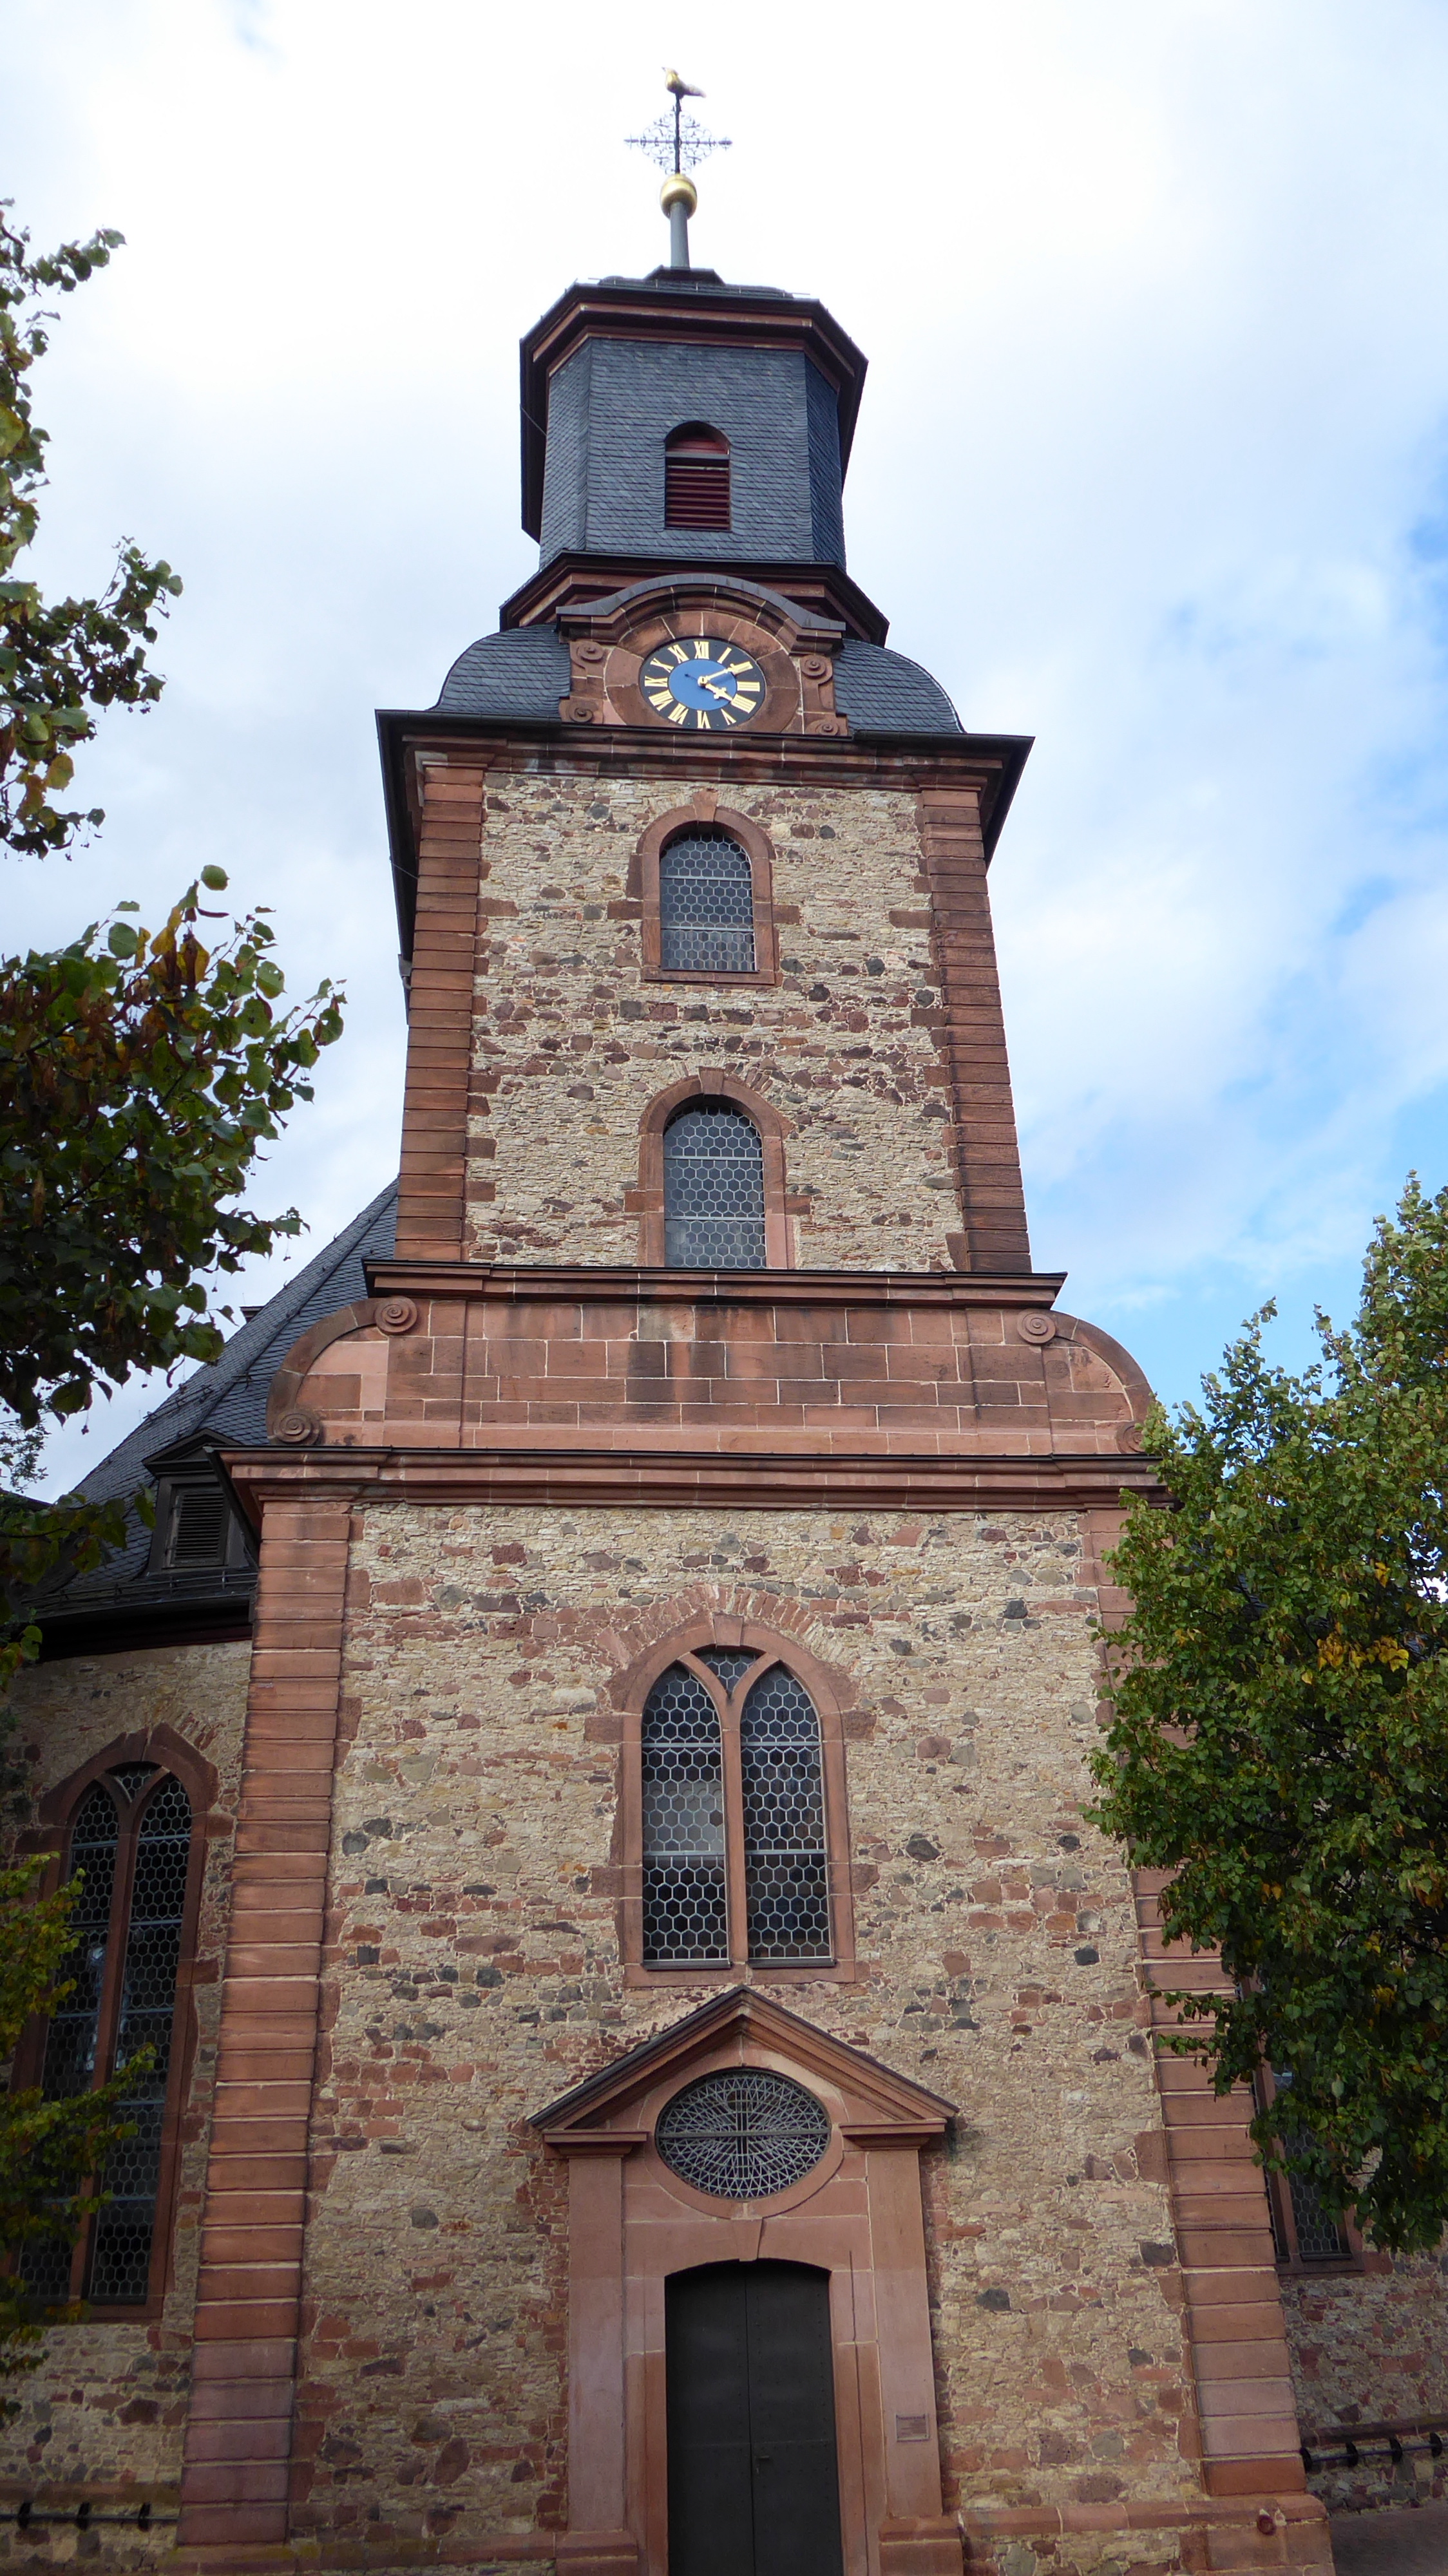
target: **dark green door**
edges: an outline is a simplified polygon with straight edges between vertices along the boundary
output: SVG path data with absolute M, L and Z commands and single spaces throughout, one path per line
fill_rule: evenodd
M 763 2262 L 712 2266 L 673 2276 L 666 2283 L 669 2540 L 669 2576 L 842 2576 L 828 2274 L 804 2266 Z

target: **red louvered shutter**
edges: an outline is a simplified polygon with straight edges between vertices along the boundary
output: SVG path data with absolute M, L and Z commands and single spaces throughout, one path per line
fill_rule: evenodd
M 731 527 L 730 455 L 729 443 L 721 434 L 703 425 L 690 425 L 672 432 L 665 446 L 665 526 L 726 531 Z

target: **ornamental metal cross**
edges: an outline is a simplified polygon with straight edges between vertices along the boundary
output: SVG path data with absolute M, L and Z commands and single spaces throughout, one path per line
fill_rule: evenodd
M 630 146 L 643 150 L 663 168 L 678 174 L 716 150 L 731 148 L 731 139 L 713 136 L 693 118 L 683 115 L 684 99 L 703 96 L 704 92 L 686 83 L 675 69 L 666 69 L 665 85 L 673 100 L 672 115 L 667 113 L 642 133 L 626 139 Z

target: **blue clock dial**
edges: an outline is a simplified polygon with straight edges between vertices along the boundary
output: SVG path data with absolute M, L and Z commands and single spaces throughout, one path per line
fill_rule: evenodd
M 647 657 L 640 669 L 640 686 L 650 708 L 660 719 L 684 730 L 727 730 L 749 721 L 763 705 L 766 693 L 764 674 L 750 654 L 710 637 L 673 640 Z

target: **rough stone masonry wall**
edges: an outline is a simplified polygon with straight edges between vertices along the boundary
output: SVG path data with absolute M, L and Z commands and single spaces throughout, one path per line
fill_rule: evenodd
M 482 850 L 489 953 L 478 987 L 468 1189 L 477 1257 L 631 1263 L 638 1259 L 638 1220 L 625 1201 L 638 1187 L 640 1118 L 653 1096 L 702 1067 L 723 1067 L 757 1090 L 797 1128 L 785 1150 L 801 1267 L 950 1269 L 946 1234 L 961 1222 L 948 1155 L 949 1094 L 930 1019 L 936 1015 L 914 796 L 879 790 L 729 789 L 729 798 L 773 840 L 782 977 L 776 988 L 642 980 L 639 905 L 626 895 L 632 856 L 647 826 L 690 799 L 689 783 L 519 772 L 490 774 Z
M 103 2322 L 54 2330 L 39 2372 L 6 2388 L 19 2410 L 0 2430 L 0 2476 L 38 2494 L 43 2487 L 133 2485 L 140 2494 L 174 2489 L 180 2474 L 229 1884 L 230 1842 L 220 1835 L 209 1842 L 199 1920 L 194 2002 L 198 2025 L 178 2184 L 172 2271 L 163 2314 L 154 2322 Z M 217 1815 L 235 1813 L 250 1656 L 245 1642 L 145 1649 L 49 1662 L 24 1672 L 14 1687 L 13 1704 L 36 1798 L 61 1783 L 118 1737 L 167 1724 L 217 1769 Z
M 1448 2425 L 1448 2252 L 1437 2255 L 1408 2258 L 1359 2274 L 1285 2276 L 1282 2283 L 1284 2316 L 1303 2439 L 1372 2423 Z M 1427 2451 L 1409 2452 L 1396 2467 L 1378 2443 L 1352 2468 L 1344 2464 L 1314 2474 L 1309 2483 L 1331 2508 L 1400 2502 L 1448 2494 L 1448 2456 L 1435 2460 Z
M 445 2533 L 452 2548 L 565 2520 L 566 2178 L 525 2122 L 568 2086 L 718 1988 L 624 1989 L 610 1882 L 619 1758 L 610 1676 L 704 1605 L 765 1622 L 855 1677 L 860 1698 L 847 1749 L 860 1982 L 781 1986 L 785 2005 L 958 2103 L 958 2135 L 923 2159 L 948 2499 L 1095 2503 L 1196 2494 L 1166 2190 L 1141 2172 L 1134 2142 L 1159 2127 L 1128 1892 L 1118 1862 L 1081 1819 L 1095 1682 L 1074 1521 L 756 1513 L 416 1508 L 369 1508 L 353 1556 L 334 1832 L 333 1918 L 298 2435 L 311 2472 L 297 2527 L 387 2543 Z

